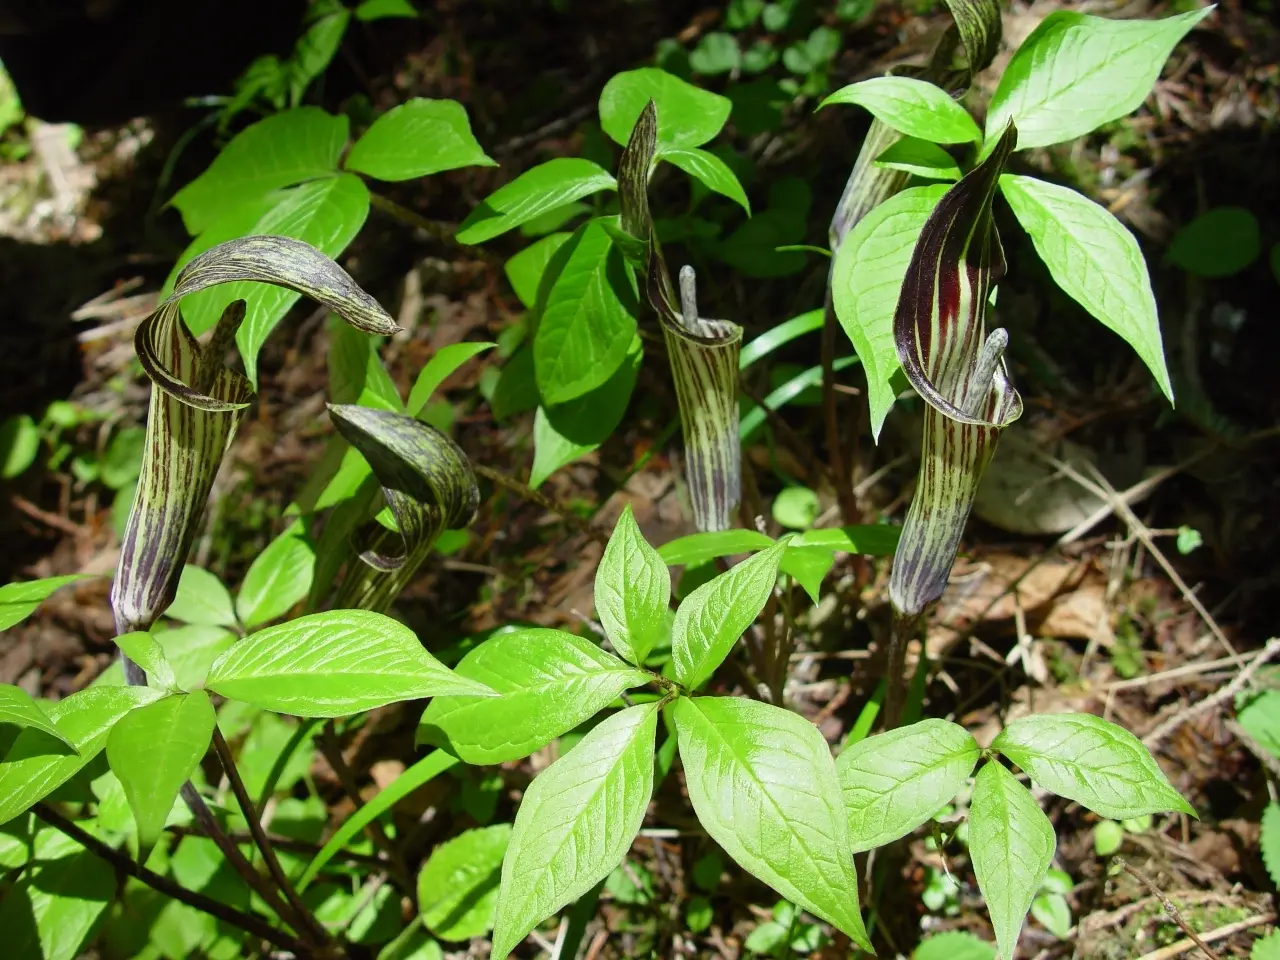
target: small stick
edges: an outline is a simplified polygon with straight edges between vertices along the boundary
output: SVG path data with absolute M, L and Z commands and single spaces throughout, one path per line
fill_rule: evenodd
M 1185 939 L 1143 955 L 1139 960 L 1172 960 L 1196 946 L 1208 951 L 1206 943 L 1224 939 L 1238 933 L 1276 921 L 1278 914 L 1271 912 L 1250 917 L 1237 922 L 1220 927 L 1194 940 Z
M 421 231 L 434 239 L 452 243 L 456 227 L 451 224 L 431 220 L 377 193 L 370 192 L 370 205 L 375 209 L 408 226 Z
M 1256 672 L 1261 666 L 1280 653 L 1280 638 L 1272 638 L 1247 665 L 1242 668 L 1234 679 L 1213 694 L 1171 717 L 1143 738 L 1143 744 L 1150 749 L 1165 739 L 1171 732 L 1192 719 L 1207 712 L 1225 701 L 1229 700 L 1249 683 Z
M 1188 936 L 1190 943 L 1187 947 L 1167 955 L 1171 957 L 1177 956 L 1193 945 L 1198 946 L 1209 960 L 1220 960 L 1219 956 L 1207 944 L 1186 922 L 1178 909 L 1166 895 L 1155 885 L 1153 881 L 1122 858 L 1116 858 L 1116 863 L 1128 873 L 1149 889 L 1152 894 L 1159 900 L 1166 913 Z
M 311 948 L 285 932 L 275 928 L 257 916 L 241 911 L 197 892 L 191 891 L 165 876 L 153 872 L 90 834 L 43 803 L 37 803 L 32 810 L 38 817 L 79 843 L 88 850 L 113 866 L 117 871 L 136 878 L 158 892 L 216 918 L 246 931 L 282 949 L 303 957 L 313 956 Z

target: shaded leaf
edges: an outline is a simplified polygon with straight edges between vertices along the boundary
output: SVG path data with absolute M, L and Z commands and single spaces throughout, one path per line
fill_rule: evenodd
M 725 162 L 713 153 L 698 148 L 682 147 L 666 147 L 659 155 L 662 160 L 671 163 L 699 181 L 709 189 L 734 201 L 750 216 L 751 210 L 749 201 L 738 178 Z
M 38 580 L 10 583 L 0 587 L 0 630 L 6 630 L 30 616 L 42 602 L 62 587 L 91 577 L 81 574 L 73 574 L 46 578 Z
M 603 190 L 616 189 L 616 183 L 612 175 L 593 162 L 577 158 L 557 158 L 530 169 L 486 198 L 460 225 L 456 238 L 460 243 L 477 244 L 493 238 L 555 208 Z
M 1205 277 L 1227 277 L 1242 271 L 1255 261 L 1261 253 L 1261 241 L 1258 220 L 1252 212 L 1242 207 L 1223 206 L 1213 208 L 1200 215 L 1179 230 L 1170 242 L 1167 255 L 1171 261 L 1191 273 Z
M 363 173 L 383 181 L 400 181 L 467 166 L 496 166 L 496 162 L 486 155 L 473 136 L 466 110 L 457 101 L 413 98 L 394 107 L 377 118 L 351 149 L 344 163 L 346 169 Z
M 268 545 L 249 567 L 236 600 L 236 612 L 245 627 L 251 629 L 282 616 L 306 597 L 311 587 L 316 559 L 314 549 L 305 536 L 302 522 L 296 522 Z
M 425 927 L 445 941 L 461 941 L 485 935 L 493 928 L 502 864 L 512 832 L 512 824 L 500 824 L 489 827 L 465 831 L 435 848 L 419 874 L 417 884 L 420 916 Z
M 204 625 L 229 626 L 236 624 L 235 604 L 229 591 L 215 574 L 202 568 L 189 564 L 183 567 L 174 599 L 164 612 L 167 617 L 191 624 Z

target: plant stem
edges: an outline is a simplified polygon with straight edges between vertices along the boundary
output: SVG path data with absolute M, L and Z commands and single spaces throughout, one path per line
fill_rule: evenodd
M 890 627 L 890 638 L 885 670 L 886 690 L 883 714 L 884 721 L 882 729 L 886 731 L 895 729 L 900 724 L 907 691 L 905 668 L 906 653 L 911 640 L 919 634 L 923 621 L 923 614 L 904 615 L 895 610 Z
M 306 932 L 321 945 L 331 942 L 330 934 L 315 918 L 307 906 L 303 903 L 281 866 L 262 826 L 255 807 L 242 781 L 228 745 L 220 730 L 216 726 L 213 735 L 213 744 L 255 843 L 261 853 L 272 878 L 303 926 L 299 932 Z
M 338 741 L 333 721 L 326 722 L 318 739 L 319 746 L 322 754 L 337 777 L 342 789 L 358 810 L 364 803 L 353 774 L 344 757 L 341 745 Z M 387 856 L 391 870 L 401 888 L 416 900 L 416 888 L 411 882 L 408 868 L 401 854 L 385 831 L 380 821 L 373 819 L 365 828 L 366 834 Z
M 130 857 L 104 843 L 43 803 L 38 803 L 32 808 L 38 817 L 79 843 L 92 853 L 109 863 L 118 871 L 139 880 L 158 892 L 216 918 L 244 930 L 281 949 L 289 951 L 301 957 L 313 956 L 311 947 L 284 931 L 278 930 L 260 918 L 183 887 L 171 879 L 156 873 L 137 863 Z
M 412 228 L 422 231 L 434 239 L 451 242 L 456 229 L 456 225 L 429 219 L 377 193 L 370 191 L 370 203 L 373 208 Z
M 853 493 L 851 477 L 844 458 L 838 416 L 834 364 L 834 358 L 837 336 L 837 318 L 835 313 L 831 289 L 831 276 L 829 272 L 825 297 L 823 322 L 820 345 L 822 372 L 822 393 L 830 474 L 834 486 L 843 524 L 850 525 L 858 522 L 859 513 Z
M 486 466 L 472 461 L 471 466 L 475 473 L 521 498 L 542 507 L 545 510 L 558 516 L 580 531 L 602 544 L 608 545 L 608 536 L 592 527 L 589 522 L 566 508 L 555 503 L 548 497 L 518 481 Z

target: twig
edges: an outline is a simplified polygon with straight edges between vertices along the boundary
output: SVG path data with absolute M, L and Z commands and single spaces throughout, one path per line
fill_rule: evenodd
M 1234 656 L 1206 662 L 1185 664 L 1181 666 L 1135 678 L 1110 682 L 1101 687 L 1108 693 L 1112 693 L 1133 688 L 1144 687 L 1160 682 L 1237 667 L 1247 664 L 1250 659 L 1246 656 Z
M 20 496 L 14 494 L 11 498 L 11 503 L 16 509 L 30 518 L 69 535 L 78 537 L 86 534 L 86 528 L 65 517 L 46 511 Z
M 309 946 L 285 932 L 275 928 L 260 918 L 193 891 L 189 890 L 167 877 L 156 873 L 137 863 L 130 857 L 104 843 L 43 803 L 38 803 L 32 809 L 38 817 L 79 843 L 89 851 L 112 865 L 117 871 L 137 879 L 158 892 L 216 918 L 246 931 L 284 950 L 290 951 L 301 957 L 309 957 L 313 953 Z
M 1166 913 L 1190 938 L 1190 943 L 1185 949 L 1190 949 L 1191 945 L 1198 946 L 1209 960 L 1221 960 L 1218 956 L 1196 932 L 1186 923 L 1176 905 L 1143 873 L 1132 866 L 1122 858 L 1116 858 L 1116 863 L 1128 873 L 1149 889 L 1152 895 L 1158 899 Z M 1178 950 L 1168 956 L 1176 956 L 1185 950 Z
M 444 222 L 431 220 L 381 195 L 370 191 L 370 205 L 375 209 L 406 225 L 422 232 L 439 241 L 452 242 L 457 226 Z
M 1143 738 L 1143 744 L 1150 749 L 1165 739 L 1171 732 L 1192 719 L 1212 709 L 1218 705 L 1232 698 L 1249 683 L 1256 672 L 1261 666 L 1280 653 L 1280 638 L 1272 638 L 1252 660 L 1240 670 L 1237 676 L 1230 682 L 1211 695 L 1166 720 Z
M 215 727 L 213 734 L 213 744 L 255 843 L 262 855 L 268 871 L 306 932 L 323 944 L 331 941 L 330 934 L 317 920 L 301 899 L 283 870 L 267 836 L 252 800 L 248 794 L 228 745 L 220 730 Z
M 589 522 L 567 508 L 557 504 L 543 494 L 514 479 L 498 471 L 473 461 L 471 465 L 474 472 L 523 499 L 539 506 L 564 520 L 581 532 L 602 544 L 607 545 L 609 539 L 607 535 L 591 526 Z
M 1277 915 L 1273 912 L 1251 916 L 1237 922 L 1220 927 L 1195 939 L 1185 939 L 1143 955 L 1139 960 L 1171 960 L 1200 945 L 1210 956 L 1214 956 L 1204 945 L 1262 925 L 1275 922 Z

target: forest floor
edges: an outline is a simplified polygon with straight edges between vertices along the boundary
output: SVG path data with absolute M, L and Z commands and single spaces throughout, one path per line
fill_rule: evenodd
M 1260 665 L 1280 607 L 1280 392 L 1272 365 L 1280 353 L 1279 280 L 1264 262 L 1228 281 L 1194 280 L 1160 259 L 1172 232 L 1209 206 L 1242 205 L 1257 213 L 1269 245 L 1280 240 L 1280 35 L 1272 15 L 1229 1 L 1181 46 L 1151 100 L 1131 119 L 1067 148 L 1033 151 L 1019 162 L 1079 187 L 1129 223 L 1148 252 L 1167 342 L 1182 394 L 1173 413 L 1124 346 L 1055 292 L 1026 241 L 1003 219 L 1010 269 L 998 302 L 1028 414 L 1006 437 L 945 595 L 928 627 L 925 714 L 954 718 L 986 745 L 1004 722 L 1031 711 L 1087 710 L 1123 724 L 1145 740 L 1201 819 L 1170 815 L 1126 831 L 1121 854 L 1164 893 L 1222 957 L 1240 956 L 1276 922 L 1275 888 L 1259 856 L 1259 820 L 1277 775 L 1280 716 L 1267 742 L 1235 721 L 1243 697 L 1280 678 Z M 165 160 L 191 120 L 171 117 L 86 133 L 69 147 L 62 128 L 44 127 L 45 143 L 0 167 L 0 413 L 41 415 L 49 402 L 68 398 L 100 415 L 64 435 L 79 457 L 102 458 L 111 432 L 144 422 L 147 388 L 132 359 L 132 333 L 185 241 L 177 217 L 160 203 L 207 162 L 214 147 L 198 140 L 164 182 Z M 397 185 L 392 199 L 435 220 L 455 223 L 494 186 L 541 159 L 577 151 L 600 88 L 613 72 L 642 63 L 665 37 L 690 44 L 716 20 L 681 3 L 589 5 L 575 18 L 524 18 L 514 31 L 501 4 L 454 4 L 432 29 L 369 32 L 332 71 L 320 103 L 332 109 L 357 92 L 382 109 L 411 96 L 456 97 L 468 107 L 477 135 L 502 165 Z M 427 565 L 399 609 L 439 649 L 507 622 L 577 627 L 589 613 L 600 542 L 567 514 L 606 534 L 627 502 L 654 544 L 693 532 L 672 446 L 649 449 L 676 409 L 659 357 L 649 357 L 625 427 L 598 452 L 554 474 L 542 489 L 556 512 L 488 486 L 466 546 Z M 114 650 L 106 589 L 118 552 L 110 489 L 42 462 L 0 488 L 0 575 L 9 580 L 87 571 L 104 577 L 59 593 L 0 642 L 0 679 L 55 698 L 84 687 L 109 665 Z M 328 431 L 317 425 L 327 382 L 324 315 L 300 306 L 264 349 L 260 397 L 234 444 L 192 559 L 233 583 L 282 525 L 282 512 L 313 467 Z M 406 328 L 383 352 L 402 389 L 439 347 L 468 339 L 495 340 L 523 311 L 501 272 L 508 242 L 477 249 L 426 237 L 375 212 L 343 262 Z M 638 955 L 738 957 L 777 899 L 746 879 L 718 890 L 711 927 L 692 937 L 677 907 L 695 889 L 690 869 L 708 848 L 706 837 L 659 829 L 641 837 L 588 935 L 590 960 Z M 787 699 L 838 746 L 882 675 L 887 564 L 840 557 L 821 603 L 795 613 L 798 635 Z M 1056 866 L 1070 875 L 1070 932 L 1063 938 L 1030 920 L 1022 950 L 1036 959 L 1194 956 L 1153 891 L 1095 851 L 1096 817 L 1069 801 L 1045 798 L 1060 840 Z M 961 846 L 919 842 L 883 853 L 870 868 L 884 947 L 909 954 L 922 929 L 991 932 Z M 786 106 L 780 131 L 737 139 L 766 178 L 794 173 L 813 186 L 807 241 L 819 244 L 863 131 L 863 121 L 819 114 L 806 101 Z M 854 377 L 839 400 L 860 508 L 866 521 L 902 518 L 914 478 L 919 414 L 900 411 L 873 445 Z M 498 423 L 476 389 L 498 356 L 483 354 L 445 383 L 456 437 L 474 460 L 525 480 L 532 457 L 531 415 Z M 812 463 L 826 446 L 819 406 L 793 405 L 783 414 L 791 430 L 768 433 L 746 451 L 762 505 L 792 480 L 817 489 L 824 507 L 817 525 L 839 523 L 834 494 Z M 873 75 L 928 48 L 946 16 L 884 7 L 847 34 L 830 86 Z M 821 303 L 826 266 L 815 258 L 809 270 L 778 280 L 718 280 L 715 314 L 738 320 L 752 336 Z M 348 761 L 371 791 L 413 760 L 414 705 L 383 709 L 349 747 Z M 650 826 L 676 829 L 690 821 L 674 778 L 657 798 Z M 551 748 L 503 770 L 502 811 L 552 755 Z M 1006 15 L 1006 36 L 1019 39 L 1058 2 L 1039 2 Z M 780 359 L 809 366 L 818 361 L 816 340 L 796 342 Z M 414 805 L 413 816 L 449 800 L 437 791 Z

